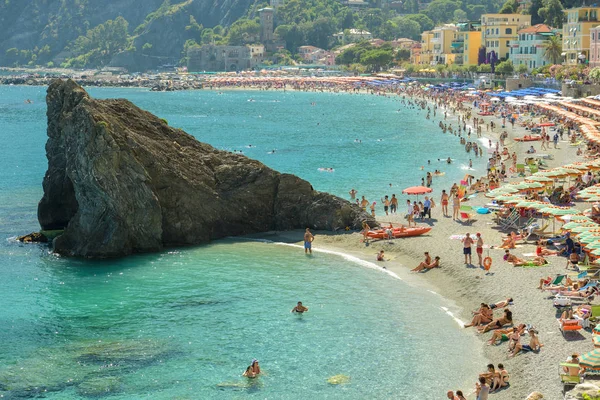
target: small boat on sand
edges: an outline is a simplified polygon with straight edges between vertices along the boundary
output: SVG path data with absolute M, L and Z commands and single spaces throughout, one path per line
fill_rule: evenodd
M 428 232 L 433 228 L 429 227 L 417 227 L 409 228 L 401 227 L 392 229 L 392 236 L 395 238 L 409 237 L 422 235 Z M 383 239 L 388 238 L 387 229 L 380 229 L 376 230 L 372 230 L 367 233 L 367 237 L 375 239 Z

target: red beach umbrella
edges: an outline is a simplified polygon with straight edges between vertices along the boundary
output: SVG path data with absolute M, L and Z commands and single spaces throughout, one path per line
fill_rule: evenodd
M 432 192 L 432 190 L 433 189 L 422 186 L 414 186 L 416 187 L 411 187 L 407 188 L 402 191 L 403 194 L 413 195 L 417 195 L 417 201 L 418 199 L 418 195 L 420 195 Z

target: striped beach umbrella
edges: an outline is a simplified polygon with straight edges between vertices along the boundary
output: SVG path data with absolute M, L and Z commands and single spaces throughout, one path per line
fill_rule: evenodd
M 561 229 L 566 230 L 573 230 L 573 229 L 581 226 L 583 224 L 574 221 L 564 224 L 561 228 Z
M 600 324 L 599 324 L 592 330 L 594 331 L 592 331 L 594 335 L 600 335 Z
M 584 215 L 574 214 L 576 215 L 571 215 L 563 216 L 560 218 L 566 221 L 585 221 L 590 223 L 594 223 L 590 218 Z
M 599 348 L 600 346 L 600 336 L 598 335 L 593 335 L 592 340 L 592 341 L 594 348 Z
M 526 178 L 526 181 L 534 181 L 550 184 L 554 182 L 554 180 L 548 177 L 540 175 L 533 175 L 531 176 Z
M 571 232 L 576 233 L 581 233 L 591 231 L 600 228 L 600 225 L 594 224 L 588 224 L 584 225 L 580 225 L 573 228 L 565 228 L 566 224 L 563 228 L 571 230 Z
M 598 249 L 592 249 L 594 250 L 590 251 L 590 255 L 591 254 L 595 256 L 600 256 L 600 248 Z
M 585 244 L 584 247 L 588 250 L 593 250 L 600 249 L 600 241 L 596 241 L 594 242 Z
M 578 210 L 571 208 L 549 207 L 547 207 L 540 210 L 540 212 L 544 214 L 548 214 L 556 216 L 561 216 L 574 214 L 578 214 L 582 213 Z
M 580 366 L 591 368 L 596 368 L 600 367 L 600 349 L 595 349 L 591 351 L 580 356 Z

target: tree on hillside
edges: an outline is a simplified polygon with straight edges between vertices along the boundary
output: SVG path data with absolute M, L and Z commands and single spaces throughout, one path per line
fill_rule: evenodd
M 544 44 L 544 57 L 548 59 L 551 63 L 555 65 L 561 63 L 562 53 L 562 42 L 560 36 L 556 35 L 549 38 Z
M 415 40 L 419 39 L 422 28 L 419 23 L 411 19 L 399 17 L 393 20 L 397 26 L 397 33 L 396 38 L 409 38 Z
M 456 22 L 463 22 L 468 21 L 468 17 L 466 12 L 461 9 L 458 9 L 454 11 L 453 16 L 453 20 Z
M 237 46 L 252 43 L 258 41 L 260 37 L 260 24 L 255 20 L 243 19 L 239 19 L 230 26 L 228 37 L 228 44 Z
M 519 6 L 519 4 L 517 0 L 507 0 L 499 11 L 499 13 L 504 14 L 510 14 L 517 13 Z
M 292 24 L 290 25 L 279 25 L 275 30 L 275 34 L 280 38 L 286 42 L 286 49 L 292 53 L 296 53 L 297 48 L 305 44 L 305 39 L 306 33 L 304 27 L 296 24 Z
M 542 0 L 543 7 L 538 10 L 538 15 L 544 19 L 544 23 L 550 26 L 558 28 L 562 27 L 564 15 L 563 11 L 563 7 L 560 0 Z
M 365 52 L 362 54 L 360 59 L 361 63 L 370 67 L 373 72 L 379 72 L 381 69 L 390 64 L 393 59 L 393 53 L 391 50 L 379 49 L 374 49 Z
M 461 3 L 457 0 L 433 0 L 424 11 L 424 14 L 428 16 L 435 23 L 442 23 L 451 20 L 453 15 L 454 11 L 461 8 Z
M 593 82 L 597 84 L 600 83 L 600 68 L 596 67 L 590 70 L 589 77 L 592 81 Z
M 332 39 L 332 35 L 336 32 L 336 27 L 335 23 L 332 18 L 328 18 L 322 17 L 311 23 L 308 23 L 306 29 L 306 40 L 307 44 L 316 46 L 322 48 L 326 49 L 330 47 L 329 44 Z
M 433 21 L 427 15 L 423 14 L 411 14 L 413 15 L 408 15 L 404 17 L 403 18 L 415 21 L 415 22 L 419 23 L 422 32 L 423 31 L 428 31 L 433 29 L 435 25 Z
M 405 13 L 410 14 L 415 14 L 419 12 L 419 4 L 418 0 L 406 0 L 404 3 L 404 9 Z
M 543 23 L 544 19 L 540 17 L 538 13 L 539 9 L 543 7 L 543 1 L 541 0 L 532 0 L 532 1 L 528 9 L 528 14 L 531 15 L 531 24 L 534 25 L 538 24 Z

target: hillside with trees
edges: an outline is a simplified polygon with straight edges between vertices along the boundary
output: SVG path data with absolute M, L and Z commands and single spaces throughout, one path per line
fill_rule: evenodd
M 260 30 L 258 10 L 269 5 L 265 0 L 0 0 L 0 66 L 59 66 L 75 68 L 94 68 L 106 66 L 124 66 L 132 70 L 145 70 L 165 64 L 184 64 L 188 47 L 206 44 L 244 45 L 257 42 Z M 417 0 L 406 0 L 397 8 L 387 7 L 391 0 L 370 1 L 372 7 L 356 11 L 345 6 L 338 0 L 287 0 L 277 10 L 275 17 L 276 36 L 285 41 L 286 51 L 280 53 L 283 58 L 290 59 L 301 45 L 311 45 L 326 49 L 339 45 L 334 38 L 335 33 L 349 29 L 368 30 L 375 37 L 388 41 L 397 38 L 407 38 L 419 40 L 421 32 L 443 23 L 478 20 L 483 13 L 500 12 L 504 13 L 521 12 L 532 14 L 532 23 L 545 23 L 559 28 L 562 24 L 563 9 L 581 5 L 583 0 L 533 0 L 527 9 L 520 8 L 517 0 L 434 0 L 424 3 Z

